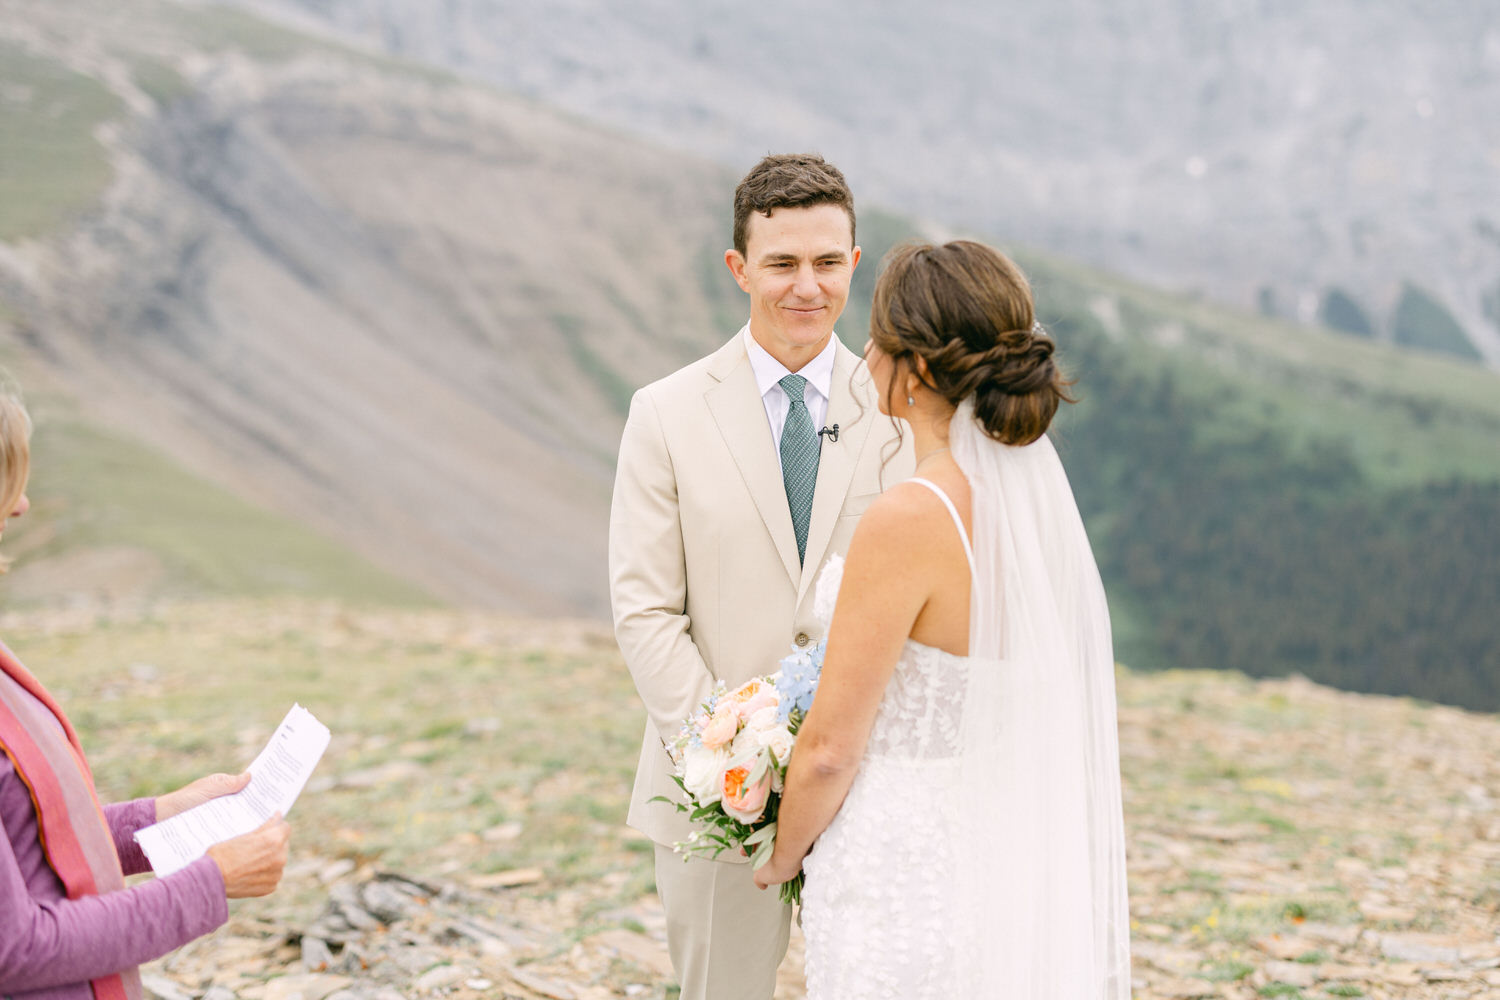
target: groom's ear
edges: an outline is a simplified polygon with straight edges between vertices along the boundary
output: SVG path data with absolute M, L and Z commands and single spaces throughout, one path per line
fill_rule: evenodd
M 743 291 L 749 293 L 746 271 L 747 264 L 743 255 L 737 249 L 731 248 L 725 251 L 724 259 L 726 265 L 731 272 L 736 282 Z

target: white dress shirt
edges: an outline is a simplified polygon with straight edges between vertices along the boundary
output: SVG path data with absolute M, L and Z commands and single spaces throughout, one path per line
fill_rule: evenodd
M 782 378 L 792 373 L 755 340 L 747 323 L 742 331 L 749 360 L 760 392 L 779 461 L 781 436 L 790 404 L 789 397 L 779 383 Z M 815 431 L 823 427 L 827 413 L 837 347 L 836 334 L 831 336 L 823 351 L 795 373 L 808 380 L 804 390 L 804 400 Z

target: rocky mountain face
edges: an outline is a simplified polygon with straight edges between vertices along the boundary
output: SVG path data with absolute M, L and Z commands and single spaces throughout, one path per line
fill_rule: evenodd
M 1048 248 L 1150 282 L 1304 322 L 1320 320 L 1380 338 L 1418 342 L 1456 325 L 1492 366 L 1500 363 L 1500 19 L 1496 6 L 1455 0 L 1426 3 L 1134 0 L 1026 0 L 1003 4 L 912 4 L 888 0 L 810 11 L 717 2 L 611 4 L 597 0 L 449 0 L 437 5 L 376 0 L 233 0 L 388 52 L 455 69 L 732 165 L 747 164 L 769 149 L 818 148 L 847 169 L 859 195 L 1001 239 Z
M 297 516 L 441 597 L 466 604 L 597 615 L 607 611 L 602 555 L 615 447 L 629 390 L 708 350 L 741 321 L 714 293 L 730 279 L 704 270 L 705 249 L 725 245 L 731 180 L 711 166 L 623 139 L 493 91 L 269 33 L 244 46 L 204 41 L 248 27 L 215 10 L 154 3 L 9 3 L 4 32 L 9 43 L 105 83 L 127 110 L 99 130 L 115 176 L 102 203 L 60 236 L 0 245 L 0 293 L 25 353 L 41 360 L 103 420 L 138 435 L 244 496 Z M 140 86 L 147 63 L 176 81 L 167 100 Z
M 910 46 L 887 45 L 881 74 L 836 72 L 850 55 L 760 23 L 732 47 L 723 34 L 747 13 L 668 24 L 663 10 L 646 5 L 632 22 L 583 4 L 521 9 L 464 2 L 376 10 L 334 0 L 299 17 L 312 28 L 379 13 L 386 48 L 409 53 L 451 36 L 442 59 L 405 61 L 275 26 L 232 5 L 160 0 L 0 0 L 0 360 L 37 362 L 94 416 L 251 502 L 303 521 L 435 596 L 468 605 L 595 616 L 606 612 L 605 533 L 614 451 L 630 390 L 711 349 L 742 322 L 746 304 L 720 262 L 737 170 L 787 136 L 901 137 L 919 126 L 931 141 L 898 141 L 902 157 L 932 157 L 920 185 L 948 220 L 966 221 L 963 149 L 977 149 L 958 112 L 993 116 L 996 130 L 1021 106 L 1063 107 L 1043 92 L 989 105 L 978 82 L 959 100 L 949 92 L 969 38 L 944 10 L 928 18 L 956 40 L 942 71 L 897 82 Z M 1077 482 L 1105 496 L 1134 495 L 1099 485 L 1122 462 L 1190 499 L 1204 486 L 1175 465 L 1189 433 L 1219 442 L 1259 428 L 1268 441 L 1318 428 L 1403 484 L 1458 472 L 1492 478 L 1492 372 L 1232 313 L 1091 275 L 1074 279 L 1036 254 L 1049 321 L 1065 334 L 1095 396 L 1115 385 L 1114 419 L 1083 427 L 1074 448 L 1116 440 L 1098 429 L 1114 422 L 1127 431 Z M 698 111 L 662 126 L 679 144 L 720 129 L 727 170 L 430 66 L 490 55 L 516 73 L 531 65 L 637 111 L 691 98 Z M 819 144 L 850 171 L 861 200 L 861 234 L 870 264 L 915 224 L 869 209 L 902 191 L 850 147 Z M 1041 114 L 1035 132 L 1081 163 L 1132 131 Z M 1162 417 L 1159 380 L 1181 363 L 1183 380 L 1229 408 L 1166 420 L 1158 454 L 1143 447 Z M 860 95 L 887 93 L 881 129 L 863 129 L 808 104 L 826 89 L 840 109 L 874 106 Z M 1267 495 L 1284 495 L 1304 470 L 1284 456 L 1254 459 Z M 695 76 L 652 99 L 683 48 L 697 52 Z M 827 24 L 872 52 L 879 6 L 857 24 Z M 984 188 L 998 205 L 1022 187 L 998 182 Z M 772 73 L 771 54 L 796 53 L 797 67 Z M 617 43 L 597 62 L 588 41 L 608 35 Z M 630 69 L 630 88 L 603 73 L 610 64 Z M 915 113 L 897 101 L 905 93 L 931 102 Z M 1228 464 L 1218 485 L 1243 498 Z M 744 96 L 738 117 L 711 109 Z M 421 12 L 424 34 L 396 30 Z M 1208 518 L 1204 505 L 1187 502 L 1182 517 Z M 1198 245 L 1182 274 L 1208 259 Z M 36 207 L 27 230 L 14 209 Z M 858 303 L 840 330 L 858 330 Z M 543 77 L 517 84 L 543 93 Z

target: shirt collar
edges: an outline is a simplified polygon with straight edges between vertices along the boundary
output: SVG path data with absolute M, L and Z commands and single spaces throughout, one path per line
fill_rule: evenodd
M 742 331 L 747 353 L 759 392 L 762 397 L 774 386 L 778 386 L 781 379 L 790 374 L 789 370 L 763 348 L 751 334 L 748 322 Z M 818 391 L 825 400 L 831 399 L 831 386 L 837 351 L 837 333 L 831 336 L 823 351 L 796 373 L 805 378 L 810 386 Z

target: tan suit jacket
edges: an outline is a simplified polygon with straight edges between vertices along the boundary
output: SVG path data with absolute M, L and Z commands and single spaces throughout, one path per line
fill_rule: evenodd
M 609 567 L 616 637 L 649 715 L 628 818 L 629 824 L 662 845 L 686 839 L 692 828 L 684 816 L 665 803 L 648 801 L 659 794 L 680 800 L 662 740 L 673 736 L 720 679 L 732 688 L 754 676 L 772 672 L 793 646 L 814 644 L 823 634 L 812 612 L 812 583 L 829 555 L 846 551 L 859 516 L 883 488 L 911 475 L 910 434 L 898 451 L 893 423 L 878 410 L 871 380 L 860 358 L 838 344 L 825 426 L 840 425 L 840 437 L 822 443 L 804 564 L 799 566 L 795 537 L 771 430 L 745 348 L 743 329 L 719 351 L 635 393 L 622 439 L 611 511 Z

